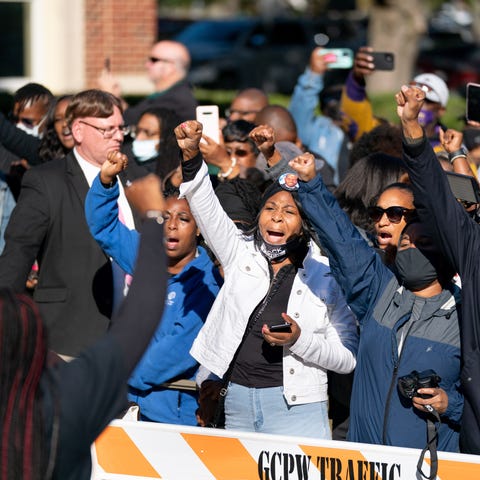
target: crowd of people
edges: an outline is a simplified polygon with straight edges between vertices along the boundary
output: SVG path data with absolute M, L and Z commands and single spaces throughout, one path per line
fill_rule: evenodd
M 254 87 L 237 92 L 219 125 L 219 142 L 204 135 L 202 124 L 194 119 L 197 101 L 188 80 L 189 52 L 181 43 L 164 41 L 154 44 L 145 65 L 156 92 L 132 107 L 121 97 L 121 86 L 111 71 L 100 72 L 98 88 L 56 97 L 46 87 L 32 82 L 15 92 L 11 116 L 0 114 L 0 456 L 0 479 L 90 478 L 90 445 L 111 420 L 120 417 L 130 401 L 145 421 L 349 441 L 423 449 L 430 439 L 427 422 L 436 424 L 436 448 L 444 451 L 480 454 L 480 346 L 479 220 L 479 204 L 452 192 L 447 176 L 451 171 L 478 184 L 480 124 L 466 121 L 464 131 L 451 130 L 440 121 L 448 106 L 449 90 L 444 80 L 433 73 L 417 75 L 391 98 L 399 121 L 390 122 L 376 116 L 367 94 L 366 77 L 375 73 L 371 47 L 360 47 L 344 85 L 324 86 L 330 59 L 315 48 L 287 107 L 270 104 L 268 94 Z M 404 387 L 405 379 L 422 379 L 409 390 Z

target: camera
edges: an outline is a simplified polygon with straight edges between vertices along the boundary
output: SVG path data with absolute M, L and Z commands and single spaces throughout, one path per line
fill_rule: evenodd
M 405 397 L 411 399 L 414 397 L 419 397 L 425 399 L 433 397 L 429 394 L 419 394 L 417 389 L 424 388 L 437 388 L 441 379 L 434 370 L 429 369 L 421 372 L 413 371 L 409 374 L 401 377 L 398 380 L 398 387 L 401 394 Z

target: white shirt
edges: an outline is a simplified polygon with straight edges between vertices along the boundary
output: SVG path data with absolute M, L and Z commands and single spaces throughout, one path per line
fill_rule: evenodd
M 122 221 L 130 230 L 135 228 L 133 216 L 130 206 L 126 198 L 124 189 L 122 183 L 118 181 L 120 193 L 119 193 L 118 206 L 122 213 L 123 217 Z M 82 157 L 74 147 L 73 152 L 77 161 L 83 172 L 90 188 L 94 180 L 100 171 L 101 168 L 89 162 Z
M 112 261 L 113 284 L 114 294 L 113 309 L 115 310 L 119 305 L 128 291 L 128 280 L 126 274 L 116 262 L 111 259 Z M 122 221 L 130 230 L 135 228 L 132 211 L 126 198 L 124 189 L 122 183 L 118 180 L 119 190 L 118 206 L 122 216 Z M 89 188 L 100 171 L 101 168 L 89 162 L 82 157 L 74 147 L 73 152 L 75 157 L 86 178 Z

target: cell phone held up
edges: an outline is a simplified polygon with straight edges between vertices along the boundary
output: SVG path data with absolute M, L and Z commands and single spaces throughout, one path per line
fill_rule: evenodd
M 466 87 L 466 119 L 469 121 L 480 122 L 480 84 L 468 83 Z
M 275 332 L 280 333 L 291 333 L 291 324 L 287 322 L 285 322 L 285 323 L 273 325 L 269 325 L 269 331 L 273 333 Z
M 322 48 L 319 53 L 321 55 L 324 57 L 325 62 L 327 62 L 329 69 L 350 69 L 353 65 L 353 50 L 346 48 Z
M 219 114 L 219 109 L 217 105 L 203 105 L 196 107 L 196 120 L 202 124 L 203 128 L 203 134 L 214 140 L 216 143 L 220 142 Z
M 394 70 L 395 66 L 395 58 L 393 52 L 371 52 L 370 54 L 373 58 L 373 62 L 375 66 L 375 70 L 389 71 Z

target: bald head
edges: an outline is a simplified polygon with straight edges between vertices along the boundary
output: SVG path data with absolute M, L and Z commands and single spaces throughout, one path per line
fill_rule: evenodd
M 157 90 L 162 90 L 168 88 L 186 76 L 190 65 L 190 55 L 188 49 L 181 43 L 169 40 L 164 40 L 154 44 L 151 49 L 146 65 L 149 77 L 154 84 Z
M 297 141 L 297 130 L 295 122 L 291 114 L 285 107 L 278 105 L 269 105 L 262 109 L 256 116 L 255 124 L 260 125 L 268 125 L 275 130 L 276 141 L 288 141 L 294 143 Z
M 254 123 L 256 114 L 266 106 L 267 106 L 269 102 L 267 94 L 259 89 L 253 88 L 249 88 L 239 92 L 231 102 L 229 121 L 244 120 Z

